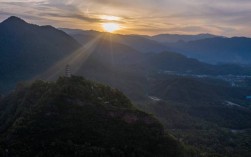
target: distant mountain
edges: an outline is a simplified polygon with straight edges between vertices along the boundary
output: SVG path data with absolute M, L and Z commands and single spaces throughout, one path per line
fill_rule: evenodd
M 143 53 L 154 52 L 160 52 L 165 51 L 168 49 L 165 45 L 140 35 L 126 35 L 114 34 L 110 34 L 110 38 L 118 43 L 120 43 L 126 45 L 135 49 Z M 75 30 L 62 28 L 61 30 L 65 31 L 67 33 L 73 37 L 81 43 L 86 43 L 87 41 L 92 39 L 92 38 L 97 36 L 101 34 L 108 34 L 101 32 L 93 31 Z
M 198 60 L 204 61 L 210 63 L 226 63 L 247 64 L 251 64 L 250 59 L 251 61 L 251 38 L 240 37 L 226 38 L 219 37 L 215 38 L 212 38 L 199 40 L 195 41 L 185 42 L 181 42 L 170 44 L 165 44 L 168 46 L 174 51 L 178 52 L 190 57 L 200 59 Z
M 79 43 L 71 37 L 62 31 L 56 29 L 51 26 L 39 26 L 27 23 L 23 20 L 19 18 L 15 17 L 11 17 L 1 23 L 0 24 L 0 87 L 0 91 L 4 91 L 12 89 L 18 81 L 23 80 L 29 79 L 35 75 L 41 73 L 58 60 L 69 54 L 80 47 Z
M 111 156 L 142 157 L 150 157 L 154 156 L 159 157 L 167 156 L 178 157 L 189 156 L 185 151 L 183 146 L 168 134 L 164 134 L 164 130 L 161 124 L 152 116 L 136 109 L 126 97 L 119 91 L 106 86 L 85 80 L 81 77 L 73 76 L 70 78 L 60 78 L 55 82 L 50 82 L 36 81 L 31 85 L 21 87 L 3 100 L 0 104 L 0 112 L 5 114 L 0 119 L 2 133 L 0 137 L 0 153 L 6 156 L 17 156 L 21 157 L 34 156 L 52 156 L 65 157 L 69 156 L 78 157 L 82 156 L 89 157 Z
M 76 40 L 83 45 L 87 43 L 94 38 L 98 36 L 101 36 L 102 34 L 106 34 L 104 33 L 92 30 L 86 30 L 74 29 L 64 28 L 60 28 L 58 29 L 63 31 L 72 37 Z
M 161 43 L 168 43 L 185 42 L 198 40 L 212 38 L 218 37 L 218 36 L 210 34 L 204 34 L 192 35 L 188 35 L 172 34 L 158 34 L 160 35 L 151 36 L 150 39 L 154 40 Z
M 202 62 L 196 59 L 186 57 L 185 55 L 180 54 L 172 52 L 161 52 L 163 53 L 153 54 L 145 54 L 146 62 L 149 65 L 148 70 L 153 69 L 156 71 L 167 72 L 171 72 L 183 74 L 191 74 L 210 75 L 251 75 L 251 67 L 247 66 L 243 66 L 235 64 L 220 64 L 214 65 Z
M 153 40 L 150 40 L 141 36 L 135 35 L 115 35 L 113 36 L 115 41 L 119 42 L 134 48 L 135 49 L 144 53 L 155 52 L 159 53 L 160 52 L 168 50 L 168 48 L 164 45 Z
M 209 34 L 189 35 L 163 34 L 152 36 L 128 35 L 110 34 L 110 38 L 117 43 L 120 43 L 128 46 L 140 52 L 144 53 L 155 52 L 159 53 L 165 51 L 171 51 L 180 53 L 190 58 L 194 58 L 199 60 L 205 62 L 213 64 L 219 63 L 242 64 L 250 64 L 250 59 L 251 57 L 249 53 L 251 49 L 250 45 L 251 41 L 251 38 L 238 37 L 228 38 Z M 107 33 L 103 33 L 95 31 L 72 30 L 70 29 L 61 29 L 73 37 L 81 43 L 84 44 L 96 37 Z

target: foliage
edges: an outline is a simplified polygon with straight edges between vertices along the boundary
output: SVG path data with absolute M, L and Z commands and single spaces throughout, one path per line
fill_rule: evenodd
M 156 119 L 149 115 L 136 109 L 127 98 L 119 91 L 104 85 L 85 80 L 81 77 L 73 76 L 70 78 L 61 77 L 55 82 L 35 81 L 32 85 L 17 90 L 9 96 L 4 99 L 1 104 L 1 111 L 9 114 L 1 117 L 1 122 L 6 124 L 10 127 L 3 128 L 3 133 L 1 139 L 1 150 L 9 149 L 9 155 L 14 157 L 39 156 L 84 156 L 89 157 L 104 156 L 119 156 L 123 157 L 138 156 L 146 157 L 159 156 L 184 156 L 185 151 L 182 145 L 169 135 L 164 135 L 164 131 L 162 126 Z
M 251 124 L 251 111 L 247 106 L 248 102 L 245 98 L 245 95 L 249 94 L 250 89 L 241 87 L 230 87 L 227 83 L 222 83 L 216 80 L 208 80 L 196 78 L 180 76 L 157 75 L 152 78 L 150 90 L 151 89 L 150 94 L 159 98 L 161 101 L 150 101 L 146 104 L 138 105 L 143 109 L 155 115 L 162 123 L 168 131 L 181 141 L 197 150 L 198 156 L 207 157 L 215 156 L 226 157 L 249 157 L 251 153 L 250 149 L 251 145 L 251 136 L 250 132 Z M 225 101 L 229 101 L 233 103 L 230 103 Z

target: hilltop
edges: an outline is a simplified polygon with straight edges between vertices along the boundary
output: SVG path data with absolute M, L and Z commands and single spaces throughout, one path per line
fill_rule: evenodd
M 0 106 L 0 112 L 3 113 L 0 120 L 2 133 L 0 150 L 1 154 L 7 149 L 9 150 L 9 155 L 22 157 L 31 156 L 114 156 L 120 156 L 124 157 L 137 156 L 147 157 L 158 156 L 170 156 L 174 157 L 183 156 L 184 151 L 183 147 L 173 138 L 169 134 L 164 134 L 164 130 L 161 124 L 152 116 L 136 109 L 131 103 L 120 91 L 101 84 L 86 80 L 81 77 L 73 76 L 70 78 L 61 77 L 55 82 L 35 81 L 33 84 L 20 86 L 16 91 L 2 100 Z

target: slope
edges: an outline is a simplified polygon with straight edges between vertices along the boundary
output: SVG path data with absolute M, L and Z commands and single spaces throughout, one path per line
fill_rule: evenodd
M 6 123 L 9 127 L 3 128 L 4 132 L 1 137 L 1 141 L 0 150 L 2 155 L 3 150 L 9 149 L 7 155 L 24 157 L 29 156 L 84 156 L 88 157 L 105 156 L 143 156 L 147 157 L 156 156 L 183 156 L 184 151 L 181 145 L 168 135 L 164 135 L 164 131 L 161 125 L 156 119 L 149 115 L 136 109 L 126 97 L 119 91 L 106 86 L 85 80 L 81 77 L 73 76 L 70 78 L 60 78 L 55 82 L 51 82 L 35 81 L 32 85 L 24 86 L 13 93 L 2 101 L 0 107 L 8 116 L 1 116 L 1 124 Z
M 248 106 L 251 103 L 245 97 L 251 92 L 249 87 L 232 87 L 223 81 L 211 79 L 199 78 L 190 77 L 158 74 L 151 77 L 150 80 L 149 94 L 151 97 L 151 101 L 146 105 L 139 106 L 145 110 L 155 115 L 161 121 L 165 128 L 169 130 L 179 139 L 185 143 L 193 146 L 203 153 L 198 156 L 204 156 L 208 157 L 213 156 L 217 156 L 222 157 L 226 156 L 233 157 L 249 157 L 251 153 L 250 149 L 251 138 L 250 134 L 251 124 L 251 112 Z

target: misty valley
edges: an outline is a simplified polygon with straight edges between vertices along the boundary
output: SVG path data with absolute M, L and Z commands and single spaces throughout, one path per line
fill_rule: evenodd
M 142 35 L 113 33 L 119 26 L 110 24 L 103 26 L 106 32 L 65 28 L 57 28 L 53 26 L 41 26 L 27 22 L 23 19 L 12 16 L 0 23 L 0 156 L 7 157 L 51 157 L 67 157 L 72 156 L 83 157 L 251 157 L 251 38 L 243 37 L 228 37 L 208 34 L 188 35 L 176 34 Z M 113 21 L 116 17 L 110 17 Z

